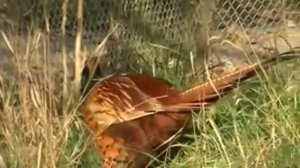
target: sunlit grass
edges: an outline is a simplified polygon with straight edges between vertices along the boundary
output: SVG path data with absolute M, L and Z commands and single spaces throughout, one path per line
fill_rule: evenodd
M 0 83 L 0 156 L 4 161 L 0 167 L 5 164 L 8 168 L 35 167 L 76 167 L 84 163 L 90 163 L 97 164 L 98 161 L 92 157 L 98 154 L 87 157 L 85 151 L 90 148 L 93 149 L 89 140 L 89 135 L 81 119 L 79 119 L 77 111 L 78 97 L 75 90 L 72 90 L 72 76 L 67 76 L 69 81 L 68 85 L 67 96 L 63 97 L 63 79 L 65 75 L 63 69 L 63 58 L 50 51 L 49 43 L 46 36 L 39 32 L 34 32 L 32 35 L 21 37 L 19 39 L 25 38 L 25 43 L 20 40 L 12 38 L 13 34 L 4 34 L 7 38 L 6 43 L 11 46 L 12 54 L 11 58 L 12 62 L 10 70 L 1 71 Z M 92 150 L 86 153 L 93 153 Z
M 291 91 L 286 90 L 290 86 L 289 75 L 297 67 L 286 68 L 284 62 L 277 68 L 273 68 L 267 72 L 269 80 L 255 78 L 249 81 L 233 93 L 226 96 L 217 103 L 212 109 L 201 114 L 195 117 L 195 122 L 194 126 L 196 130 L 199 130 L 200 134 L 186 133 L 185 136 L 192 137 L 195 142 L 188 144 L 180 144 L 183 146 L 182 151 L 183 155 L 180 155 L 167 166 L 162 167 L 247 167 L 267 167 L 296 167 L 300 164 L 298 159 L 300 155 L 299 140 L 300 131 L 299 127 L 300 123 L 300 104 L 299 100 L 300 92 L 295 90 Z
M 11 45 L 13 51 L 11 71 L 1 72 L 0 81 L 0 167 L 5 165 L 10 168 L 47 167 L 71 167 L 92 168 L 100 167 L 101 162 L 85 124 L 78 116 L 77 106 L 78 102 L 78 96 L 75 92 L 72 82 L 63 83 L 63 79 L 67 77 L 62 68 L 67 65 L 60 56 L 55 57 L 49 47 L 48 38 L 39 32 L 35 32 L 24 40 L 23 48 L 8 33 L 6 43 Z M 190 143 L 179 143 L 174 145 L 181 146 L 181 150 L 174 160 L 166 162 L 162 162 L 161 167 L 208 167 L 216 167 L 220 168 L 227 167 L 295 167 L 299 165 L 300 150 L 299 146 L 300 130 L 299 98 L 300 94 L 296 89 L 291 91 L 292 73 L 296 67 L 287 67 L 285 62 L 277 67 L 267 71 L 268 77 L 255 78 L 247 82 L 232 93 L 222 99 L 210 110 L 195 115 L 193 127 L 183 135 L 186 139 L 190 139 Z M 180 65 L 173 69 L 168 67 L 160 67 L 155 72 L 156 76 L 167 80 L 181 89 L 187 87 L 189 79 L 185 74 L 185 66 Z M 64 98 L 63 87 L 68 88 Z M 68 81 L 72 81 L 72 76 L 67 76 Z M 50 62 L 54 56 L 56 62 Z M 71 57 L 65 57 L 72 61 Z

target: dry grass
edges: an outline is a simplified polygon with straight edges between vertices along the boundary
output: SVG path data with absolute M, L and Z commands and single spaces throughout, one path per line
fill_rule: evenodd
M 53 46 L 50 37 L 34 29 L 28 36 L 16 36 L 14 32 L 2 33 L 4 45 L 11 51 L 5 53 L 10 55 L 11 63 L 7 70 L 0 68 L 0 168 L 23 168 L 33 167 L 52 168 L 79 167 L 84 168 L 99 167 L 100 162 L 97 153 L 92 145 L 86 126 L 80 118 L 76 108 L 79 102 L 78 85 L 79 75 L 84 57 L 80 56 L 81 43 L 80 38 L 82 32 L 78 31 L 75 53 L 77 57 L 68 54 L 64 44 L 62 48 Z M 289 83 L 291 76 L 285 74 L 292 74 L 290 67 L 282 70 L 274 69 L 273 73 L 268 72 L 268 82 L 263 78 L 245 87 L 236 95 L 230 95 L 224 100 L 219 102 L 216 107 L 206 113 L 202 113 L 195 118 L 194 129 L 183 136 L 193 140 L 192 144 L 176 144 L 182 147 L 182 153 L 170 163 L 163 163 L 161 167 L 280 167 L 287 167 L 300 165 L 298 159 L 300 155 L 299 146 L 300 138 L 299 91 L 287 92 L 286 89 L 290 87 Z M 157 65 L 163 67 L 154 73 L 180 87 L 187 84 L 185 71 L 179 68 L 175 70 L 163 65 Z M 141 52 L 147 56 L 154 54 Z
M 0 155 L 9 167 L 76 167 L 83 153 L 87 147 L 88 136 L 83 125 L 79 122 L 77 114 L 78 95 L 72 82 L 73 74 L 66 76 L 63 67 L 68 65 L 64 63 L 63 57 L 54 54 L 47 36 L 37 31 L 25 38 L 23 37 L 16 37 L 12 34 L 2 34 L 5 40 L 5 45 L 10 46 L 12 63 L 9 69 L 2 70 L 0 78 L 0 150 Z M 76 132 L 81 133 L 77 135 L 76 141 L 70 140 L 70 136 L 75 136 Z M 63 94 L 63 88 L 67 88 L 66 94 Z M 69 64 L 77 60 L 68 60 Z M 64 83 L 64 78 L 67 78 L 68 82 Z M 0 165 L 5 164 L 0 161 Z
M 91 145 L 87 131 L 77 112 L 80 97 L 79 92 L 79 85 L 80 75 L 84 59 L 81 42 L 82 29 L 78 30 L 74 51 L 75 59 L 72 53 L 68 54 L 65 35 L 66 8 L 68 1 L 64 1 L 62 28 L 63 35 L 62 39 L 53 39 L 48 35 L 39 31 L 39 29 L 31 29 L 25 34 L 18 35 L 20 32 L 9 31 L 2 34 L 1 52 L 4 48 L 6 52 L 0 57 L 9 60 L 5 67 L 0 69 L 1 73 L 0 80 L 0 168 L 8 167 L 12 168 L 29 167 L 83 167 L 83 165 L 99 165 L 99 157 L 95 149 Z M 78 10 L 82 9 L 82 3 L 78 3 Z M 82 27 L 82 22 L 78 22 L 78 27 Z M 79 11 L 78 18 L 83 18 Z M 47 16 L 45 16 L 46 20 L 47 25 Z
M 68 83 L 62 82 L 65 76 L 63 58 L 52 53 L 48 37 L 37 31 L 30 35 L 22 42 L 10 34 L 3 34 L 6 38 L 6 45 L 11 46 L 12 58 L 11 71 L 2 71 L 0 78 L 0 166 L 16 168 L 35 167 L 99 167 L 100 162 L 97 153 L 93 147 L 85 126 L 77 114 L 78 96 L 72 82 L 73 75 L 67 76 Z M 234 98 L 230 96 L 220 102 L 210 112 L 200 114 L 193 128 L 202 134 L 191 132 L 184 135 L 193 140 L 193 144 L 175 144 L 182 146 L 182 154 L 170 163 L 163 163 L 161 167 L 275 167 L 283 159 L 281 166 L 295 165 L 299 162 L 294 158 L 300 156 L 298 148 L 300 138 L 299 121 L 299 92 L 286 92 L 291 77 L 283 74 L 291 74 L 293 68 L 286 68 L 281 70 L 275 68 L 273 73 L 267 72 L 268 76 L 267 82 L 263 78 L 254 80 L 255 82 L 243 88 Z M 182 77 L 178 74 L 169 73 L 165 78 L 182 87 Z M 67 88 L 66 97 L 62 92 L 64 87 Z

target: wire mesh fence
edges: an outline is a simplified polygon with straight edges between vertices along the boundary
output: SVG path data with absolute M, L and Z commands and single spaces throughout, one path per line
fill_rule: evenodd
M 141 36 L 145 36 L 150 33 L 148 29 L 155 29 L 169 39 L 180 40 L 182 35 L 187 29 L 187 23 L 196 22 L 200 22 L 200 25 L 189 24 L 188 26 L 203 26 L 204 18 L 210 22 L 210 29 L 224 30 L 234 24 L 236 24 L 247 29 L 264 28 L 283 26 L 290 20 L 297 22 L 299 21 L 300 2 L 296 0 L 228 0 L 202 1 L 192 0 L 186 1 L 180 0 L 176 1 L 168 0 L 131 0 L 133 1 L 125 0 L 117 1 L 99 0 L 95 1 L 91 0 L 86 0 L 84 3 L 84 37 L 90 39 L 96 38 L 100 34 L 105 34 L 115 24 L 120 24 L 123 31 L 119 31 L 118 38 L 123 40 L 134 39 L 138 39 L 137 34 L 144 34 Z M 56 31 L 60 31 L 62 18 L 62 6 L 65 1 L 45 0 L 25 0 L 21 2 L 16 0 L 9 1 L 7 0 L 1 0 L 4 1 L 0 7 L 1 17 L 5 20 L 14 19 L 18 17 L 19 21 L 28 23 L 28 21 L 38 22 L 40 26 L 44 26 L 47 18 L 49 28 Z M 77 1 L 67 1 L 67 22 L 66 26 L 67 32 L 71 35 L 76 33 L 76 25 Z M 200 11 L 205 9 L 205 13 Z
M 236 24 L 247 29 L 267 29 L 271 27 L 276 28 L 286 26 L 287 21 L 299 22 L 299 15 L 300 3 L 299 1 L 283 0 L 235 0 L 231 1 L 227 0 L 219 0 L 217 5 L 217 9 L 221 9 L 216 13 L 217 18 L 216 25 L 217 28 L 224 29 L 228 28 L 231 24 Z
M 85 0 L 83 6 L 83 21 L 84 25 L 83 32 L 83 38 L 88 42 L 94 43 L 101 41 L 117 24 L 118 27 L 109 40 L 113 47 L 108 50 L 113 55 L 123 55 L 117 62 L 124 61 L 127 57 L 141 58 L 141 56 L 150 55 L 147 59 L 163 63 L 170 57 L 182 57 L 189 60 L 191 50 L 200 56 L 207 44 L 208 35 L 210 31 L 222 33 L 234 25 L 253 32 L 266 31 L 270 31 L 275 32 L 290 25 L 298 25 L 300 18 L 300 2 L 296 0 L 216 0 L 212 1 L 208 0 L 175 0 L 177 1 L 168 0 Z M 9 25 L 13 24 L 23 28 L 29 25 L 34 25 L 39 27 L 46 31 L 59 35 L 61 31 L 62 19 L 63 16 L 62 5 L 67 4 L 67 22 L 65 28 L 68 36 L 75 36 L 77 29 L 77 1 L 63 0 L 59 1 L 55 0 L 2 0 L 2 6 L 0 6 L 1 20 L 2 25 Z M 155 55 L 168 55 L 165 57 L 155 57 Z

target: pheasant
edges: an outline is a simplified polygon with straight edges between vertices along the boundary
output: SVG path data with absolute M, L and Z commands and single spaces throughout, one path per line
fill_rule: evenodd
M 276 63 L 277 58 L 284 60 L 299 58 L 299 51 L 290 50 L 275 57 L 270 58 L 220 77 L 212 81 L 192 87 L 186 90 L 181 92 L 165 81 L 154 77 L 138 74 L 125 74 L 113 75 L 106 78 L 91 85 L 85 94 L 80 108 L 84 118 L 95 137 L 100 153 L 103 155 L 105 168 L 125 167 L 136 168 L 141 168 L 146 167 L 150 160 L 149 154 L 154 155 L 160 154 L 165 148 L 164 144 L 168 144 L 174 135 L 186 127 L 191 119 L 191 110 L 203 109 L 209 107 L 239 83 L 255 75 L 257 71 Z M 92 72 L 92 68 L 94 61 L 89 61 L 81 72 L 84 80 L 91 78 Z M 101 72 L 97 66 L 95 75 Z M 86 80 L 81 83 L 85 84 Z

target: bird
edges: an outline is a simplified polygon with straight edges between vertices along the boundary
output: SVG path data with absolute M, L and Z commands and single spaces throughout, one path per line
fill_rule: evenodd
M 283 61 L 298 58 L 300 51 L 296 48 L 240 69 L 227 74 L 208 82 L 191 87 L 183 91 L 179 91 L 167 81 L 155 77 L 142 74 L 124 73 L 111 75 L 101 80 L 95 81 L 89 86 L 87 86 L 87 80 L 93 78 L 102 71 L 98 67 L 93 65 L 94 61 L 87 61 L 82 71 L 83 80 L 82 84 L 88 88 L 88 91 L 83 91 L 83 96 L 79 110 L 95 138 L 96 143 L 104 161 L 103 168 L 115 168 L 119 167 L 138 168 L 143 168 L 147 166 L 151 160 L 150 155 L 157 156 L 163 152 L 167 144 L 171 143 L 174 136 L 184 130 L 190 122 L 192 117 L 191 111 L 200 110 L 211 107 L 217 100 L 228 93 L 240 83 L 253 76 L 259 71 L 271 65 L 276 64 L 278 59 Z M 95 74 L 92 73 L 94 67 L 96 67 Z

